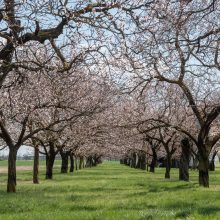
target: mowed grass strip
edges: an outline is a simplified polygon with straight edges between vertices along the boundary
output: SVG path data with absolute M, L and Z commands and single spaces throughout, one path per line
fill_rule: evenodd
M 54 180 L 44 180 L 45 167 L 40 166 L 40 184 L 36 185 L 32 184 L 32 171 L 18 171 L 17 177 L 18 177 L 17 194 L 9 194 L 5 192 L 6 188 L 7 173 L 0 173 L 0 218 L 5 220 L 10 219 L 32 219 L 47 220 L 66 219 L 99 220 L 117 219 L 121 220 L 126 219 L 144 219 L 208 219 L 212 220 L 216 219 L 220 219 L 220 169 L 210 173 L 210 189 L 200 188 L 197 183 L 198 174 L 195 170 L 190 172 L 190 182 L 183 182 L 178 181 L 178 169 L 172 169 L 171 174 L 171 180 L 164 180 L 164 168 L 157 168 L 155 174 L 144 171 L 134 169 L 121 165 L 117 162 L 106 162 L 94 168 L 88 168 L 78 171 L 73 174 L 60 174 L 59 160 L 54 167 Z M 30 161 L 17 163 L 21 165 L 31 165 Z M 0 166 L 6 162 L 0 161 Z

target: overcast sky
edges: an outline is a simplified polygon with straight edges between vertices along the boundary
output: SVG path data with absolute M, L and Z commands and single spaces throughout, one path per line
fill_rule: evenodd
M 17 157 L 18 156 L 29 155 L 33 155 L 33 149 L 27 146 L 23 145 L 24 146 L 21 146 L 19 150 L 18 151 Z M 7 148 L 5 149 L 0 151 L 0 156 L 8 156 L 8 150 Z

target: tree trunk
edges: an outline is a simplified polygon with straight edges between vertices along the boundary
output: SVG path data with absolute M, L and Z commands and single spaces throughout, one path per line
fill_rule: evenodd
M 85 161 L 83 156 L 83 168 L 85 168 Z
M 195 170 L 198 168 L 198 158 L 195 156 L 192 157 L 193 164 L 192 165 L 192 169 Z
M 135 168 L 136 168 L 140 169 L 141 167 L 141 156 L 142 155 L 138 154 L 136 156 L 137 163 Z
M 215 158 L 217 154 L 217 151 L 214 151 L 210 162 L 209 163 L 209 170 L 211 171 L 215 171 Z
M 140 169 L 145 170 L 146 170 L 146 157 L 145 153 L 142 152 L 140 155 Z
M 91 168 L 93 164 L 93 161 L 92 156 L 89 156 L 87 159 L 86 166 Z
M 95 156 L 93 156 L 91 162 L 92 160 L 92 166 L 96 166 L 97 165 L 97 161 Z
M 34 149 L 34 158 L 33 173 L 33 183 L 35 184 L 39 184 L 39 180 L 38 176 L 39 170 L 39 150 L 38 146 L 35 146 Z
M 209 170 L 211 171 L 215 171 L 215 165 L 214 160 L 211 160 L 209 163 Z
M 61 173 L 67 173 L 68 171 L 68 152 L 66 152 L 62 150 L 61 149 L 60 153 L 62 161 L 61 168 Z
M 52 155 L 46 156 L 46 179 L 52 179 L 53 177 L 53 167 L 55 159 L 55 154 L 50 154 Z
M 152 159 L 150 166 L 150 172 L 154 173 L 155 171 L 155 162 L 153 158 Z
M 146 159 L 146 170 L 149 171 L 149 161 L 147 156 Z
M 170 179 L 170 174 L 171 164 L 171 160 L 170 156 L 167 155 L 166 162 L 166 168 L 165 177 L 166 179 Z
M 8 177 L 7 188 L 7 192 L 16 192 L 16 162 L 17 150 L 13 149 L 15 147 L 11 147 L 9 148 L 8 165 Z
M 151 160 L 150 168 L 150 172 L 154 172 L 153 173 L 155 172 L 155 167 L 157 163 L 157 157 L 156 150 L 154 149 L 152 149 L 153 153 L 152 162 Z
M 80 156 L 79 167 L 79 169 L 82 169 L 83 163 L 83 158 L 84 157 Z
M 209 157 L 205 158 L 200 157 L 199 162 L 198 168 L 199 170 L 199 185 L 205 187 L 209 187 L 209 162 L 208 158 Z
M 125 163 L 128 167 L 129 165 L 129 158 L 126 158 L 125 161 Z
M 132 168 L 136 168 L 136 153 L 133 153 L 132 156 L 132 161 L 131 166 Z
M 198 158 L 199 164 L 198 163 L 199 176 L 199 185 L 205 187 L 209 187 L 209 153 L 211 152 L 208 152 L 209 147 L 205 145 L 207 144 L 201 139 L 203 138 L 198 138 Z
M 132 160 L 129 156 L 129 159 L 128 166 L 132 167 Z
M 74 158 L 72 153 L 70 153 L 69 157 L 70 155 L 70 168 L 69 172 L 74 172 Z
M 101 156 L 99 155 L 95 155 L 93 158 L 93 166 L 97 166 L 98 164 L 102 163 Z
M 185 138 L 181 141 L 181 145 L 182 151 L 180 162 L 179 165 L 179 180 L 188 181 L 189 181 L 189 166 L 190 150 L 190 144 L 188 139 L 186 138 Z
M 75 170 L 78 170 L 78 164 L 77 157 L 75 157 Z

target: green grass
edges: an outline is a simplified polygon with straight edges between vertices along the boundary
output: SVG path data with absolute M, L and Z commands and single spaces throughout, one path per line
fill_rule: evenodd
M 50 181 L 44 179 L 44 167 L 41 168 L 39 185 L 33 185 L 31 181 L 32 173 L 29 171 L 19 171 L 17 175 L 18 179 L 17 194 L 8 194 L 5 192 L 6 184 L 6 174 L 0 174 L 0 218 L 5 220 L 10 219 L 17 220 L 15 219 L 63 220 L 76 219 L 89 220 L 131 219 L 129 220 L 162 219 L 220 219 L 220 167 L 216 171 L 210 174 L 210 188 L 206 189 L 199 187 L 197 183 L 197 177 L 198 173 L 195 171 L 190 172 L 190 182 L 182 182 L 178 181 L 178 170 L 172 169 L 171 176 L 171 180 L 164 180 L 164 168 L 157 169 L 155 174 L 149 173 L 145 171 L 137 170 L 118 164 L 118 162 L 106 162 L 95 168 L 88 168 L 78 171 L 73 174 L 59 174 L 59 166 L 56 165 L 54 172 L 54 179 Z

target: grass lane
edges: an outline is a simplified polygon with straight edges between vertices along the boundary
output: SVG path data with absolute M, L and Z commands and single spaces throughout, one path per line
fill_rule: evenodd
M 158 168 L 154 174 L 139 170 L 132 169 L 116 162 L 106 162 L 94 168 L 88 168 L 78 171 L 73 174 L 60 174 L 58 161 L 55 166 L 54 179 L 49 181 L 44 180 L 44 167 L 41 166 L 40 175 L 40 185 L 33 185 L 31 181 L 32 175 L 32 171 L 18 171 L 18 185 L 16 194 L 9 194 L 5 193 L 7 174 L 0 174 L 0 218 L 5 220 L 10 219 L 37 219 L 41 220 L 72 219 L 92 220 L 125 219 L 144 219 L 208 219 L 212 220 L 216 219 L 220 219 L 220 169 L 210 174 L 210 180 L 211 184 L 209 189 L 205 189 L 198 186 L 197 181 L 197 177 L 198 173 L 193 170 L 190 174 L 190 182 L 187 183 L 178 181 L 178 170 L 172 168 L 171 175 L 171 180 L 164 180 L 164 168 Z M 32 162 L 20 162 L 20 165 L 31 165 Z M 0 160 L 0 166 L 4 163 Z

